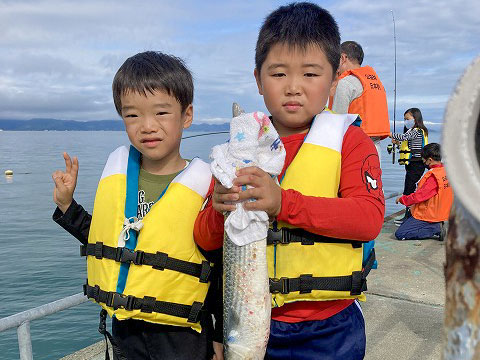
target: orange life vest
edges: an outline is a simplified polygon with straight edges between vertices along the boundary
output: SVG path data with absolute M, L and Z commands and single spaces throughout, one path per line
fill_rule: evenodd
M 430 176 L 435 176 L 438 186 L 438 193 L 431 198 L 423 202 L 413 205 L 412 216 L 416 219 L 431 222 L 447 221 L 453 201 L 453 192 L 446 176 L 445 168 L 442 166 L 433 168 L 424 175 L 419 182 L 418 188 L 420 188 Z
M 372 67 L 368 66 L 364 66 L 356 69 L 346 71 L 340 75 L 339 80 L 349 75 L 356 76 L 362 84 L 363 90 L 362 94 L 351 102 L 348 109 L 348 113 L 353 114 L 359 114 L 362 120 L 361 128 L 368 136 L 386 138 L 390 133 L 390 124 L 388 114 L 388 109 L 385 89 L 383 85 Z M 329 108 L 332 108 L 334 96 L 331 96 L 329 100 Z

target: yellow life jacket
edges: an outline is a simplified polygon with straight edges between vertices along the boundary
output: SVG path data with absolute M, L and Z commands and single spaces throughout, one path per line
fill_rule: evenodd
M 412 156 L 411 150 L 408 145 L 408 140 L 404 140 L 406 141 L 402 141 L 400 146 L 399 153 L 399 157 L 398 161 L 399 165 L 408 165 L 410 160 Z M 422 148 L 426 145 L 428 144 L 428 136 L 423 129 L 419 129 L 422 131 Z
M 143 219 L 137 220 L 138 183 L 141 155 L 132 145 L 129 150 L 125 147 L 120 147 L 109 156 L 97 189 L 87 246 L 82 247 L 82 255 L 87 255 L 88 282 L 83 288 L 87 296 L 100 304 L 110 315 L 122 320 L 132 318 L 160 324 L 188 327 L 201 332 L 199 318 L 208 289 L 211 265 L 200 252 L 193 240 L 194 222 L 205 198 L 211 181 L 209 165 L 195 158 L 181 173 L 177 175 Z
M 278 237 L 277 241 L 267 241 L 267 255 L 272 296 L 272 306 L 276 307 L 288 303 L 298 301 L 315 301 L 358 298 L 364 302 L 365 296 L 362 291 L 366 290 L 365 277 L 375 261 L 373 248 L 367 259 L 368 271 L 363 272 L 363 246 L 362 242 L 328 238 L 309 233 L 301 229 L 293 229 L 288 223 L 278 222 L 278 231 L 270 229 L 269 234 Z M 350 125 L 357 119 L 357 115 L 337 115 L 325 111 L 315 117 L 309 132 L 294 159 L 287 169 L 281 184 L 282 189 L 293 189 L 306 196 L 311 196 L 333 198 L 338 197 L 339 184 L 341 171 L 341 152 L 344 135 Z

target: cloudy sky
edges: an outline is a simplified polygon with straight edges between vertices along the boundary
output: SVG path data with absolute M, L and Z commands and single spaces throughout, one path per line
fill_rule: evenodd
M 239 102 L 247 111 L 266 110 L 256 88 L 253 76 L 254 50 L 258 29 L 267 14 L 287 1 L 258 0 L 254 1 L 183 1 L 149 0 L 125 2 L 110 0 L 63 1 L 55 0 L 0 0 L 0 119 L 53 118 L 79 120 L 118 119 L 111 97 L 111 82 L 116 71 L 127 57 L 144 50 L 160 50 L 183 58 L 194 74 L 195 84 L 195 122 L 225 122 L 231 116 L 231 102 Z M 338 0 L 316 2 L 331 12 L 339 24 L 342 40 L 355 40 L 364 47 L 365 62 L 376 69 L 387 91 L 391 117 L 393 118 L 394 62 L 393 27 L 391 10 L 395 13 L 397 42 L 397 119 L 403 119 L 403 111 L 410 107 L 420 107 L 426 120 L 441 122 L 447 100 L 465 67 L 480 53 L 480 0 L 454 1 L 406 0 L 402 1 Z

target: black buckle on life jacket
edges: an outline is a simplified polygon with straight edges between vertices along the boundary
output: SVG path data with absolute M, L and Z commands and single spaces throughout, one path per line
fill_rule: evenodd
M 103 257 L 103 242 L 96 242 L 95 245 L 95 258 L 98 259 L 102 259 Z
M 274 294 L 280 293 L 283 294 L 287 294 L 290 292 L 289 287 L 289 278 L 285 277 L 283 277 L 279 279 L 277 278 L 270 278 L 269 281 L 270 292 Z
M 147 313 L 152 313 L 153 311 L 156 300 L 156 298 L 154 297 L 144 296 L 143 299 L 141 307 L 141 311 Z
M 209 262 L 207 261 L 202 261 L 200 274 L 199 279 L 200 282 L 203 283 L 207 283 L 209 279 L 209 277 L 211 273 L 211 267 Z
M 83 284 L 83 291 L 85 296 L 90 299 L 94 299 L 97 303 L 99 300 L 100 292 L 100 288 L 97 284 L 93 287 L 88 285 L 88 281 L 87 279 L 87 283 Z
M 286 229 L 282 228 L 280 229 L 269 229 L 267 235 L 269 239 L 274 244 L 286 244 L 290 243 L 290 232 Z
M 362 291 L 366 291 L 366 279 L 364 275 L 363 271 L 355 271 L 353 272 L 352 273 L 352 287 L 350 293 L 350 295 L 354 296 L 355 295 L 361 295 Z
M 168 255 L 168 254 L 161 252 L 157 252 L 155 256 L 154 255 L 154 259 L 152 262 L 153 265 L 151 266 L 155 269 L 160 270 L 164 270 L 167 263 Z
M 194 323 L 198 322 L 200 313 L 203 307 L 203 303 L 194 301 L 192 305 L 187 319 L 187 322 Z
M 122 247 L 124 248 L 117 248 L 115 256 L 115 260 L 119 262 L 126 263 L 133 263 L 136 265 L 141 265 L 143 264 L 144 256 L 144 252 L 140 250 L 136 251 L 126 248 Z
M 80 256 L 87 256 L 87 249 L 86 245 L 80 245 Z
M 110 292 L 108 296 L 107 302 L 106 305 L 111 307 L 115 310 L 122 308 L 126 310 L 131 311 L 133 310 L 134 301 L 134 297 L 130 295 L 129 296 L 115 292 Z
M 299 292 L 300 294 L 311 293 L 313 288 L 313 275 L 311 274 L 303 274 L 299 276 Z

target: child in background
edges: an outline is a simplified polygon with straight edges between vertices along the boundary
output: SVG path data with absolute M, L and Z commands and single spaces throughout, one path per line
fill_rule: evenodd
M 87 256 L 88 282 L 84 287 L 85 294 L 103 307 L 101 327 L 105 327 L 105 311 L 111 316 L 115 359 L 212 359 L 223 359 L 222 345 L 217 343 L 212 347 L 213 332 L 212 319 L 207 309 L 207 292 L 212 279 L 211 264 L 206 258 L 207 254 L 197 247 L 193 239 L 194 222 L 203 202 L 211 180 L 209 166 L 200 160 L 186 161 L 179 153 L 182 131 L 191 125 L 193 117 L 193 83 L 191 74 L 180 59 L 163 53 L 148 51 L 131 57 L 120 67 L 113 81 L 113 94 L 116 110 L 123 120 L 131 144 L 130 149 L 122 146 L 110 154 L 97 190 L 92 218 L 73 198 L 78 172 L 78 160 L 64 153 L 66 169 L 52 174 L 55 183 L 54 200 L 58 206 L 53 216 L 54 220 L 81 242 L 83 255 Z M 221 314 L 217 319 L 218 333 L 215 338 L 221 343 Z
M 204 249 L 215 249 L 222 246 L 224 226 L 223 212 L 236 210 L 230 202 L 243 201 L 246 210 L 265 210 L 274 223 L 267 239 L 269 272 L 272 297 L 272 321 L 266 359 L 363 359 L 365 351 L 365 326 L 362 312 L 356 299 L 365 300 L 365 278 L 371 265 L 372 256 L 362 271 L 362 244 L 376 238 L 381 229 L 385 210 L 378 154 L 372 141 L 358 126 L 356 115 L 334 115 L 325 108 L 330 92 L 334 88 L 340 57 L 340 36 L 336 22 L 326 10 L 312 3 L 294 3 L 278 8 L 267 17 L 259 33 L 256 49 L 254 73 L 258 88 L 271 115 L 271 119 L 286 149 L 285 165 L 280 176 L 281 186 L 277 185 L 269 174 L 256 167 L 249 167 L 239 170 L 232 189 L 226 189 L 215 180 L 210 187 L 211 199 L 196 220 L 194 234 L 196 242 Z M 257 201 L 244 201 L 253 198 Z
M 406 219 L 397 230 L 395 235 L 398 240 L 417 239 L 425 239 L 434 237 L 438 237 L 440 241 L 443 241 L 446 233 L 446 228 L 443 222 L 448 220 L 453 200 L 453 191 L 449 184 L 444 167 L 441 161 L 441 152 L 440 145 L 436 143 L 426 144 L 421 153 L 423 164 L 429 169 L 421 179 L 415 192 L 409 195 L 404 195 L 396 199 L 396 202 L 412 208 L 411 212 L 412 216 Z

